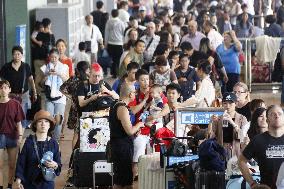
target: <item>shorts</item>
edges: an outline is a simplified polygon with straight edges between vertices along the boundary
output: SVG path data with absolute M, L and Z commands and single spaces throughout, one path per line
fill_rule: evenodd
M 128 139 L 114 139 L 112 140 L 111 141 L 111 154 L 113 162 L 114 176 L 114 184 L 117 185 L 124 187 L 125 186 L 133 185 L 132 161 L 133 153 L 133 142 Z
M 133 162 L 136 163 L 137 163 L 139 158 L 141 155 L 145 155 L 145 152 L 147 144 L 150 142 L 150 137 L 147 135 L 139 135 L 135 138 L 134 139 L 134 149 Z
M 0 134 L 0 149 L 10 148 L 14 148 L 17 147 L 17 139 L 13 139 L 9 137 L 4 134 Z

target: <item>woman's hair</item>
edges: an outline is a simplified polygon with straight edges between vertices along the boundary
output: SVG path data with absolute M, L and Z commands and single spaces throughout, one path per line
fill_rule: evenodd
M 210 75 L 211 69 L 212 71 L 211 65 L 209 61 L 204 59 L 205 60 L 201 60 L 198 64 L 197 66 L 198 70 L 202 70 L 204 73 L 208 75 L 209 73 Z
M 19 51 L 22 55 L 23 53 L 23 48 L 22 47 L 18 45 L 19 46 L 14 46 L 12 49 L 12 55 L 13 55 L 15 51 Z
M 250 104 L 250 111 L 253 112 L 258 108 L 263 106 L 261 105 L 266 103 L 263 101 L 265 100 L 260 99 L 253 99 Z
M 77 63 L 77 66 L 75 70 L 75 75 L 81 80 L 87 80 L 86 70 L 90 68 L 89 63 L 86 61 L 81 61 Z
M 168 51 L 169 47 L 167 43 L 159 43 L 156 48 L 154 52 L 153 57 L 161 55 L 164 55 L 167 49 Z
M 163 31 L 160 36 L 160 43 L 168 43 L 170 33 L 167 31 Z
M 167 66 L 168 64 L 167 60 L 164 55 L 160 55 L 156 57 L 155 64 L 157 66 Z
M 51 20 L 48 18 L 43 18 L 42 23 L 43 27 L 46 28 L 51 24 Z
M 253 112 L 251 122 L 250 127 L 248 131 L 248 136 L 250 139 L 251 140 L 258 134 L 260 134 L 260 129 L 258 123 L 258 117 L 259 117 L 267 110 L 264 108 L 260 107 L 258 108 Z
M 248 92 L 247 96 L 246 97 L 247 100 L 250 101 L 250 97 L 248 87 L 245 83 L 241 82 L 239 82 L 235 84 L 233 88 L 238 87 L 240 87 L 244 89 L 244 92 Z
M 55 45 L 57 46 L 60 42 L 64 43 L 65 47 L 67 47 L 67 42 L 63 39 L 59 39 L 57 40 Z
M 247 14 L 248 17 L 248 13 L 244 13 L 243 12 L 242 18 L 239 23 L 241 28 L 243 29 L 244 28 L 244 24 L 246 24 L 247 28 L 249 28 L 250 23 L 248 19 L 246 22 L 247 23 L 244 23 L 243 18 L 246 14 Z
M 184 35 L 188 34 L 189 32 L 188 27 L 187 26 L 183 26 L 179 29 L 182 31 L 183 31 Z
M 208 54 L 206 53 L 210 50 L 209 45 L 210 47 L 210 42 L 209 38 L 203 38 L 200 40 L 200 44 L 199 51 L 200 51 L 206 54 Z

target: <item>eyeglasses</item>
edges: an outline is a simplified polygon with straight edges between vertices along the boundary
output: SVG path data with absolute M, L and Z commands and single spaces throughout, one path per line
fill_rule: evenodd
M 239 91 L 233 91 L 234 94 L 240 94 L 245 93 L 247 92 Z

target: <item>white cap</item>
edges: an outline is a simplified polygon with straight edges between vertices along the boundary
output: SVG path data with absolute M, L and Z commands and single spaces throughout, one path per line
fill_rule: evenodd
M 142 6 L 139 7 L 139 11 L 146 11 L 146 7 L 142 5 Z

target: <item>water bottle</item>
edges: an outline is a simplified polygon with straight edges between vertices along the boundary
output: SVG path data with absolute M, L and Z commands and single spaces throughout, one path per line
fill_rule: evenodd
M 44 164 L 48 161 L 52 161 L 53 159 L 53 152 L 49 151 L 48 151 L 44 153 L 42 159 L 41 158 L 41 163 Z

